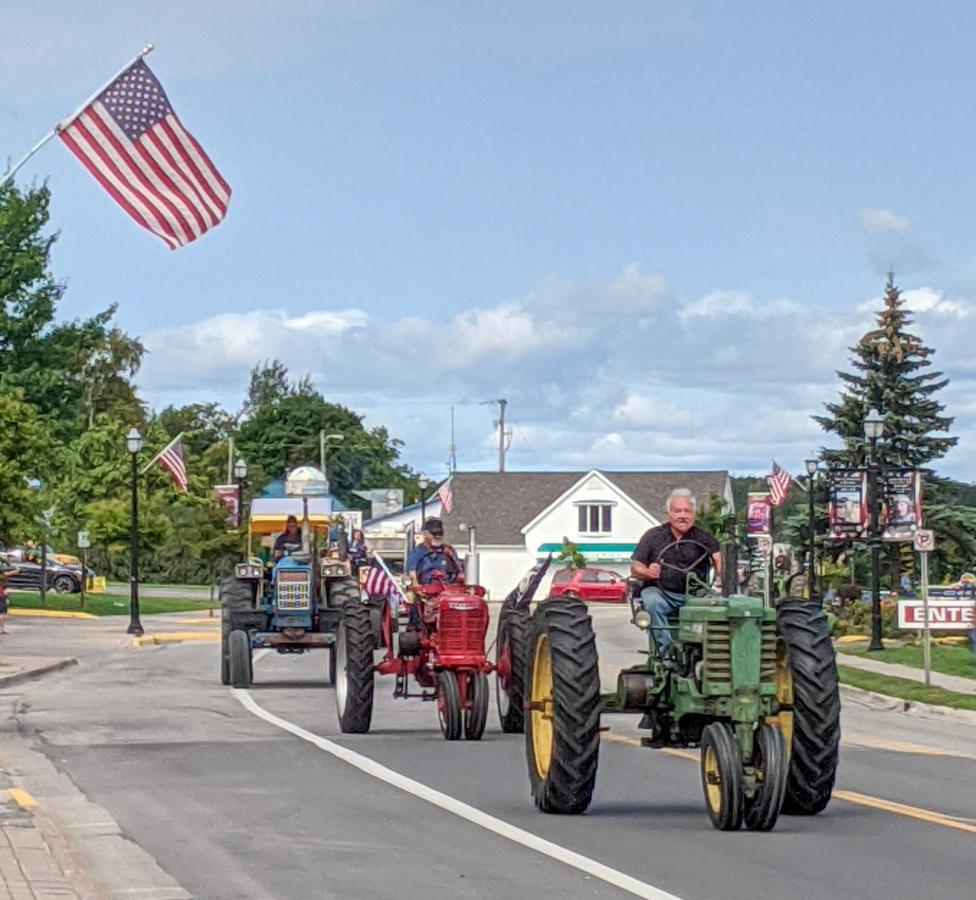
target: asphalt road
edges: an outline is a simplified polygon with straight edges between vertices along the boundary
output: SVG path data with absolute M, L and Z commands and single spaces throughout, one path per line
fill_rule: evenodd
M 249 692 L 233 692 L 217 683 L 217 645 L 209 642 L 131 649 L 120 642 L 112 647 L 78 644 L 79 668 L 21 688 L 18 727 L 38 740 L 48 757 L 97 802 L 193 896 L 210 900 L 237 898 L 509 898 L 515 896 L 613 897 L 674 895 L 685 900 L 783 898 L 960 898 L 973 896 L 976 871 L 976 726 L 846 704 L 838 797 L 822 816 L 782 819 L 773 834 L 715 833 L 705 815 L 696 761 L 670 753 L 636 748 L 636 717 L 607 717 L 594 805 L 584 817 L 550 817 L 536 812 L 529 796 L 523 738 L 500 734 L 494 709 L 483 741 L 447 743 L 439 735 L 433 703 L 393 701 L 391 679 L 379 681 L 372 734 L 357 737 L 338 734 L 332 691 L 323 686 L 326 655 L 265 656 L 256 663 L 256 684 Z M 605 676 L 634 658 L 641 641 L 621 609 L 600 609 L 595 615 Z M 34 630 L 57 629 L 64 624 L 42 622 Z M 399 775 L 414 780 L 406 785 L 390 784 Z

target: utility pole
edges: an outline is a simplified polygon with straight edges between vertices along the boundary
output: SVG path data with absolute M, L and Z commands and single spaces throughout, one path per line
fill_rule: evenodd
M 448 463 L 449 473 L 454 474 L 457 469 L 457 454 L 456 456 L 457 446 L 455 440 L 455 408 L 452 404 L 451 409 L 451 434 L 449 448 L 449 458 Z
M 499 418 L 496 424 L 499 432 L 499 446 L 498 450 L 499 456 L 498 471 L 503 474 L 505 470 L 505 462 L 506 442 L 507 434 L 505 428 L 505 412 L 507 405 L 507 399 L 499 399 Z
M 234 437 L 229 435 L 228 442 L 228 451 L 227 474 L 227 478 L 224 484 L 232 484 L 234 461 Z

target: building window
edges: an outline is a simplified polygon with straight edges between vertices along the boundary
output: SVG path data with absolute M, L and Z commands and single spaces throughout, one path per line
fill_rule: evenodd
M 603 534 L 612 532 L 612 504 L 579 504 L 578 509 L 578 529 L 580 534 Z

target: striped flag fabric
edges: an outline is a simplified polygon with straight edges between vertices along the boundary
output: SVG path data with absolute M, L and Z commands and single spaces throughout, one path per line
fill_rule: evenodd
M 109 194 L 140 225 L 158 236 L 172 249 L 186 245 L 220 223 L 227 212 L 231 190 L 198 142 L 183 126 L 169 102 L 160 83 L 144 61 L 140 58 L 76 115 L 56 126 L 59 137 Z
M 180 440 L 178 439 L 173 442 L 158 455 L 155 461 L 170 473 L 176 485 L 182 493 L 186 493 L 188 485 L 187 472 Z
M 773 507 L 779 507 L 784 503 L 789 493 L 792 483 L 792 477 L 789 472 L 782 468 L 773 460 L 772 474 L 766 478 L 770 491 L 770 502 Z
M 443 513 L 450 514 L 453 508 L 453 491 L 451 487 L 450 479 L 438 489 L 437 495 L 441 502 Z
M 370 567 L 366 577 L 362 585 L 362 589 L 368 596 L 375 597 L 383 597 L 387 598 L 396 590 L 396 586 L 393 580 L 384 569 L 374 562 Z

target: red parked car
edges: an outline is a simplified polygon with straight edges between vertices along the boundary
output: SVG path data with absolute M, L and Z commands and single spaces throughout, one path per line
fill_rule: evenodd
M 560 596 L 568 594 L 574 594 L 584 601 L 598 601 L 621 602 L 625 600 L 627 585 L 626 577 L 616 572 L 603 569 L 587 567 L 575 570 L 565 569 L 556 573 L 551 586 L 550 596 Z

